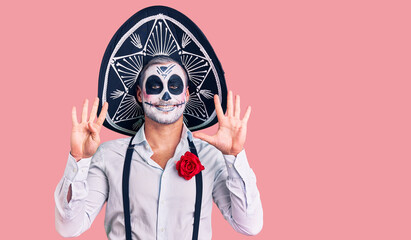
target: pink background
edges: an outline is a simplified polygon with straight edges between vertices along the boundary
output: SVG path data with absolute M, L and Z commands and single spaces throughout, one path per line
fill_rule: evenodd
M 0 210 L 2 221 L 1 239 L 61 239 L 54 229 L 54 207 L 53 192 L 63 173 L 69 148 L 72 105 L 80 107 L 84 98 L 93 99 L 97 94 L 98 73 L 102 57 L 109 40 L 122 23 L 138 10 L 153 4 L 163 4 L 176 8 L 191 18 L 205 33 L 223 64 L 229 88 L 241 95 L 244 110 L 247 104 L 253 107 L 246 146 L 249 161 L 257 176 L 264 210 L 264 228 L 258 236 L 250 238 L 235 233 L 215 207 L 213 214 L 213 239 L 411 239 L 411 195 L 410 191 L 411 143 L 410 85 L 411 43 L 410 26 L 411 18 L 409 1 L 267 1 L 208 1 L 15 1 L 1 4 L 1 102 L 1 199 Z M 77 239 L 105 239 L 102 212 L 88 231 Z M 104 128 L 102 132 L 103 141 L 123 137 Z

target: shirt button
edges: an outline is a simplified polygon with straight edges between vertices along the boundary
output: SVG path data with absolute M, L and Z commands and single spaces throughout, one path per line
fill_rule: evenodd
M 229 164 L 229 168 L 232 168 L 234 166 L 231 164 Z
M 164 232 L 164 230 L 166 229 L 162 228 L 161 227 L 160 232 Z
M 145 144 L 145 149 L 148 150 L 149 149 L 149 145 L 147 144 Z

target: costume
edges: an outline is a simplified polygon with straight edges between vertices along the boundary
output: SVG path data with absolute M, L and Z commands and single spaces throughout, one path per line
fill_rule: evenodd
M 236 156 L 223 156 L 221 152 L 204 141 L 193 138 L 190 132 L 211 126 L 217 122 L 213 99 L 213 95 L 217 94 L 225 112 L 227 92 L 222 67 L 209 43 L 199 28 L 189 19 L 177 11 L 168 7 L 154 6 L 142 10 L 134 15 L 121 26 L 110 42 L 104 55 L 100 71 L 98 95 L 102 103 L 108 102 L 110 107 L 103 125 L 110 129 L 134 137 L 112 141 L 102 144 L 91 159 L 83 159 L 77 162 L 70 156 L 64 175 L 55 191 L 56 209 L 56 228 L 63 236 L 77 236 L 88 228 L 103 205 L 107 200 L 105 227 L 109 239 L 211 239 L 211 208 L 213 200 L 235 230 L 244 234 L 257 234 L 262 228 L 262 208 L 255 176 L 248 164 L 244 150 Z M 182 115 L 184 123 L 182 136 L 173 156 L 163 169 L 150 158 L 153 154 L 144 134 L 144 119 L 148 118 L 155 122 L 166 125 L 182 119 Z M 195 179 L 183 179 L 177 172 L 175 162 L 189 150 L 206 169 L 195 174 Z M 72 200 L 67 204 L 67 194 L 70 184 L 72 189 Z
M 181 139 L 173 158 L 169 160 L 163 171 L 150 157 L 152 152 L 145 138 L 142 127 L 133 140 L 136 145 L 134 151 L 132 167 L 133 174 L 130 175 L 130 180 L 133 184 L 130 194 L 131 207 L 133 239 L 191 239 L 195 194 L 195 183 L 194 178 L 188 181 L 178 176 L 174 163 L 188 150 L 187 136 L 191 137 L 191 132 L 184 127 Z M 123 138 L 102 144 L 92 159 L 83 159 L 76 163 L 75 159 L 69 158 L 64 177 L 57 186 L 55 194 L 56 202 L 56 227 L 61 234 L 67 236 L 76 236 L 89 228 L 91 223 L 94 219 L 107 199 L 105 226 L 108 238 L 113 240 L 124 239 L 124 225 L 121 200 L 121 175 L 125 152 L 130 138 Z M 237 156 L 224 156 L 217 149 L 205 142 L 194 138 L 199 157 L 206 170 L 203 171 L 204 186 L 203 201 L 199 234 L 199 239 L 211 239 L 211 216 L 212 202 L 215 201 L 226 220 L 232 225 L 235 230 L 245 234 L 255 234 L 260 231 L 262 224 L 262 209 L 256 182 L 255 176 L 248 164 L 244 151 Z M 69 184 L 72 184 L 73 199 L 68 204 L 66 198 Z M 89 163 L 90 167 L 87 177 L 87 172 Z

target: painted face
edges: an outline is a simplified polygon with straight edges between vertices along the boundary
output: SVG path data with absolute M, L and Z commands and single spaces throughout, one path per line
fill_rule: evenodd
M 154 121 L 163 124 L 170 124 L 176 122 L 181 116 L 183 114 L 186 103 L 186 99 L 187 89 L 184 71 L 181 66 L 175 63 L 163 63 L 161 64 L 156 64 L 152 65 L 146 69 L 145 75 L 142 81 L 142 95 L 141 95 L 144 111 L 147 117 L 148 117 Z

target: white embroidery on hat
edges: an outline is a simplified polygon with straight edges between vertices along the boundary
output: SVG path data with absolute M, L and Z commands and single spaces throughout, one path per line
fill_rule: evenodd
M 163 25 L 163 21 L 159 21 L 158 23 L 151 32 L 148 40 L 146 49 L 149 56 L 165 56 L 163 55 L 169 56 L 175 52 L 177 51 L 177 46 L 174 37 L 166 24 Z
M 133 45 L 140 49 L 142 48 L 141 39 L 140 41 L 140 36 L 138 34 L 134 33 L 130 36 L 130 39 L 132 40 L 130 40 Z
M 185 48 L 191 41 L 190 37 L 184 33 L 182 36 L 182 48 Z

